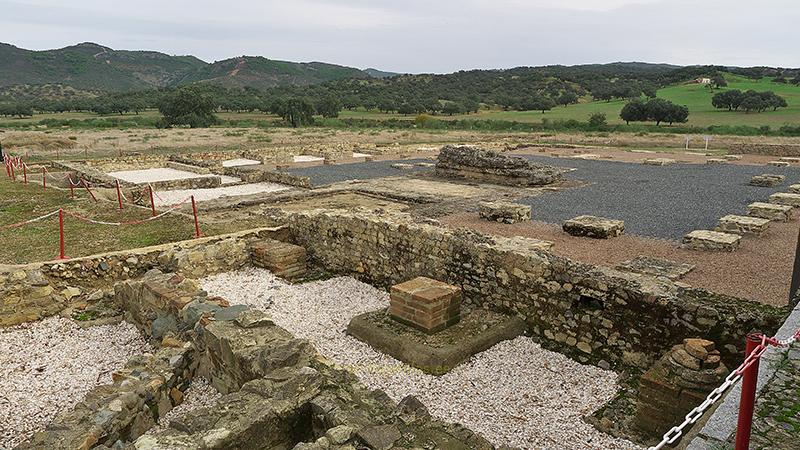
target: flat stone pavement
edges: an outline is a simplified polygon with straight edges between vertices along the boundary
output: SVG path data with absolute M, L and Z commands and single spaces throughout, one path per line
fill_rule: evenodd
M 590 185 L 534 197 L 519 199 L 519 203 L 532 206 L 532 219 L 559 224 L 578 215 L 589 214 L 625 221 L 626 233 L 666 239 L 677 240 L 690 231 L 698 229 L 713 229 L 721 217 L 730 214 L 747 215 L 747 204 L 757 201 L 766 201 L 774 192 L 787 192 L 790 184 L 800 181 L 800 168 L 787 168 L 723 164 L 717 165 L 677 164 L 666 166 L 654 166 L 598 160 L 583 160 L 524 155 L 528 159 L 541 163 L 577 169 L 566 174 L 566 179 L 586 181 Z M 759 187 L 747 185 L 752 177 L 764 173 L 774 173 L 786 176 L 786 180 L 775 187 Z
M 319 186 L 351 180 L 363 180 L 395 176 L 424 171 L 432 171 L 433 167 L 416 166 L 416 163 L 432 163 L 436 161 L 429 159 L 408 159 L 404 160 L 386 160 L 358 163 L 323 165 L 308 167 L 287 169 L 286 172 L 295 175 L 309 177 L 313 186 Z M 390 166 L 397 163 L 414 165 L 409 169 L 398 169 Z

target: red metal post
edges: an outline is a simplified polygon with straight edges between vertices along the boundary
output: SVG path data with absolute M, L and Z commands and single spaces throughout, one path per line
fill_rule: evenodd
M 46 168 L 44 167 L 42 167 L 42 185 L 44 190 L 46 190 Z
M 24 184 L 28 185 L 27 174 L 27 167 L 24 163 L 23 166 L 23 168 Z
M 119 208 L 121 211 L 123 208 L 122 198 L 120 188 L 120 184 L 119 180 L 116 180 L 116 186 L 118 200 Z
M 59 209 L 59 230 L 60 244 L 59 259 L 63 260 L 67 259 L 65 255 L 65 249 L 64 226 L 64 216 L 63 209 Z
M 7 175 L 10 179 L 11 178 L 10 165 L 10 164 L 7 159 L 6 162 L 6 167 Z
M 81 181 L 83 185 L 93 200 L 96 202 L 98 201 L 94 194 L 93 193 L 90 189 L 87 182 L 82 177 Z
M 741 394 L 735 444 L 735 450 L 748 450 L 750 441 L 756 389 L 759 366 L 759 360 L 757 359 L 743 373 Z M 746 338 L 746 343 L 745 358 L 753 352 L 762 342 L 761 336 L 756 334 L 749 334 Z
M 11 177 L 13 182 L 17 181 L 16 180 L 16 176 L 13 162 L 10 166 L 11 168 Z
M 73 182 L 70 175 L 68 178 L 69 187 L 70 191 L 70 196 L 73 200 L 75 198 Z
M 195 238 L 198 238 L 202 236 L 201 230 L 200 230 L 197 212 L 195 199 L 194 196 L 191 196 L 192 207 L 193 211 L 195 228 Z
M 152 216 L 156 216 L 156 210 L 154 202 L 154 195 L 152 186 L 148 186 L 149 193 L 151 204 Z

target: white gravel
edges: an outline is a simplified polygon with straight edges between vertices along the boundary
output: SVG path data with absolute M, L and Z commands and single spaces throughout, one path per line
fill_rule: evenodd
M 194 195 L 197 202 L 207 201 L 223 197 L 246 195 L 258 193 L 286 191 L 292 187 L 274 183 L 255 183 L 253 184 L 247 184 L 214 188 L 193 189 L 162 191 L 157 191 L 157 196 L 154 197 L 157 206 L 172 205 L 177 203 L 185 199 L 191 195 Z
M 324 161 L 324 157 L 321 157 L 309 155 L 297 155 L 293 157 L 293 162 L 297 163 L 308 162 L 320 162 Z
M 254 165 L 260 165 L 261 161 L 249 159 L 241 158 L 226 160 L 222 162 L 222 167 L 236 167 Z
M 204 378 L 200 377 L 195 377 L 184 393 L 183 402 L 175 407 L 162 417 L 160 417 L 157 425 L 148 430 L 146 434 L 153 434 L 165 430 L 169 425 L 170 421 L 180 419 L 193 410 L 200 408 L 212 406 L 222 395 Z
M 0 330 L 0 448 L 11 448 L 27 439 L 35 432 L 41 430 L 60 412 L 70 410 L 95 386 L 111 383 L 111 373 L 120 368 L 134 355 L 152 351 L 138 330 L 130 323 L 81 328 L 73 321 L 59 317 L 52 317 L 40 321 Z
M 497 445 L 508 445 L 524 448 L 571 449 L 637 449 L 638 445 L 600 433 L 581 419 L 612 398 L 618 389 L 616 373 L 591 366 L 584 366 L 560 354 L 544 350 L 530 338 L 521 337 L 500 344 L 476 356 L 442 377 L 427 375 L 396 360 L 345 334 L 346 325 L 353 316 L 388 305 L 388 294 L 351 278 L 344 277 L 298 285 L 288 285 L 265 270 L 250 268 L 242 271 L 216 275 L 202 280 L 201 284 L 210 294 L 222 296 L 234 304 L 247 304 L 268 311 L 276 322 L 301 338 L 309 339 L 323 355 L 352 370 L 368 387 L 382 389 L 397 402 L 410 393 L 417 396 L 435 415 L 447 421 L 460 423 L 480 433 Z
M 169 168 L 152 168 L 150 169 L 110 172 L 107 174 L 110 176 L 125 181 L 138 184 L 172 180 L 209 177 L 215 177 L 219 175 L 211 174 L 201 174 Z

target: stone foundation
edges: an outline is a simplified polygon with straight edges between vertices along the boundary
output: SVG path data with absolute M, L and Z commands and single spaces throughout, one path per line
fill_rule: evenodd
M 728 162 L 728 160 L 727 159 L 719 158 L 710 158 L 706 160 L 706 164 L 727 164 Z
M 793 184 L 788 187 L 788 189 L 789 193 L 800 194 L 800 184 Z
M 582 215 L 565 221 L 562 227 L 565 232 L 574 236 L 581 236 L 600 239 L 606 239 L 624 234 L 624 221 L 620 220 L 616 220 L 587 215 Z
M 254 266 L 267 269 L 277 276 L 291 280 L 301 278 L 305 275 L 307 268 L 307 255 L 306 250 L 302 247 L 270 239 L 253 243 L 250 246 L 251 259 Z
M 769 203 L 789 206 L 794 207 L 800 207 L 800 194 L 786 193 L 774 193 L 769 198 Z
M 770 203 L 756 202 L 748 205 L 748 216 L 757 217 L 775 221 L 786 222 L 792 219 L 793 213 L 793 209 L 791 206 L 781 205 Z
M 746 143 L 742 143 L 738 144 L 730 144 L 730 151 L 734 153 L 749 154 L 771 155 L 774 156 L 800 156 L 800 145 L 796 144 L 768 144 Z
M 616 268 L 620 270 L 637 273 L 667 278 L 671 280 L 678 280 L 693 270 L 695 266 L 690 264 L 680 263 L 672 261 L 642 256 L 639 256 L 634 259 L 622 262 Z
M 768 174 L 759 175 L 753 176 L 749 184 L 754 186 L 769 187 L 773 187 L 778 185 L 784 181 L 785 176 L 781 175 Z
M 512 157 L 469 146 L 446 146 L 441 149 L 436 166 L 436 175 L 444 177 L 468 179 L 481 182 L 515 186 L 534 186 L 551 184 L 562 180 L 562 170 L 551 166 L 536 164 L 522 157 Z
M 766 165 L 777 167 L 789 167 L 790 165 L 790 163 L 789 162 L 781 161 L 770 161 L 766 163 L 768 164 Z
M 481 202 L 479 205 L 479 216 L 490 221 L 494 221 L 498 222 L 511 224 L 517 222 L 529 221 L 531 217 L 531 207 L 529 206 L 516 203 L 504 202 Z
M 455 324 L 460 320 L 461 292 L 460 288 L 425 277 L 418 277 L 409 281 L 393 286 L 390 291 L 390 306 L 387 313 L 394 319 L 429 334 L 435 333 Z
M 715 231 L 726 233 L 731 233 L 743 235 L 745 234 L 760 235 L 767 231 L 770 220 L 763 218 L 746 216 L 732 215 L 727 215 L 720 219 Z
M 648 158 L 643 161 L 643 164 L 648 165 L 662 166 L 671 165 L 676 163 L 676 160 L 668 158 Z
M 716 251 L 733 251 L 739 246 L 741 239 L 741 235 L 705 230 L 695 230 L 684 236 L 683 241 L 683 246 L 693 250 Z

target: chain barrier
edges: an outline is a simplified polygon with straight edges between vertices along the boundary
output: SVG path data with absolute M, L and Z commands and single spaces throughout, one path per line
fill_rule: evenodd
M 649 450 L 659 450 L 668 445 L 672 445 L 682 436 L 685 428 L 697 422 L 700 418 L 712 405 L 718 401 L 727 390 L 741 379 L 745 371 L 761 358 L 762 355 L 768 350 L 770 346 L 777 347 L 787 347 L 800 339 L 800 328 L 792 336 L 784 340 L 779 340 L 773 337 L 768 337 L 761 334 L 761 342 L 745 359 L 739 367 L 738 367 L 727 376 L 722 384 L 711 392 L 702 403 L 690 411 L 685 417 L 682 423 L 674 427 L 664 434 L 661 441 L 657 445 L 649 447 Z
M 173 205 L 167 210 L 157 215 L 142 220 L 122 222 L 109 222 L 92 219 L 70 211 L 64 211 L 66 214 L 82 221 L 89 223 L 114 226 L 137 225 L 155 220 L 164 216 L 178 209 L 191 200 L 191 196 L 180 202 Z
M 8 225 L 0 226 L 0 230 L 3 230 L 16 228 L 32 223 L 43 220 L 58 214 L 59 210 L 54 210 L 56 211 L 51 212 L 39 217 Z

